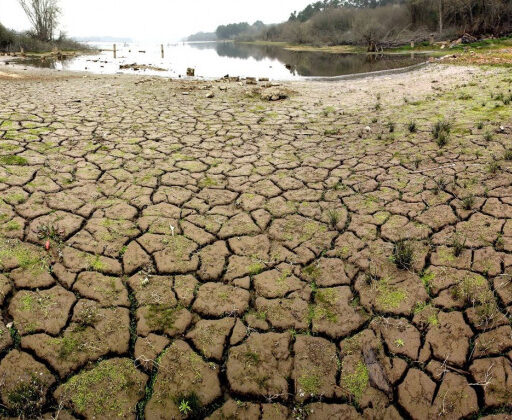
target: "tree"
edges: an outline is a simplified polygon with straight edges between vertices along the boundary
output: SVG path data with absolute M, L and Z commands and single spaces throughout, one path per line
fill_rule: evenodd
M 60 8 L 58 7 L 57 0 L 18 0 L 21 6 L 32 24 L 35 37 L 42 41 L 49 41 L 53 40 L 54 32 L 58 23 L 58 19 L 60 12 Z
M 442 0 L 438 0 L 438 4 L 439 30 L 439 34 L 442 34 L 443 30 L 443 4 Z
M 218 39 L 224 40 L 229 39 L 233 39 L 237 36 L 244 32 L 248 31 L 250 29 L 250 25 L 246 22 L 239 23 L 235 23 L 226 25 L 222 25 L 217 28 L 216 33 Z

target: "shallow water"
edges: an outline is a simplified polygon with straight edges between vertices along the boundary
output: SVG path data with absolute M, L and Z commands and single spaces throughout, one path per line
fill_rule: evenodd
M 102 52 L 62 60 L 48 59 L 44 61 L 37 59 L 26 60 L 25 63 L 32 66 L 52 68 L 59 70 L 84 71 L 101 74 L 122 73 L 156 75 L 167 77 L 185 77 L 187 68 L 194 68 L 196 77 L 203 78 L 218 78 L 226 75 L 246 77 L 267 77 L 273 80 L 295 80 L 310 77 L 330 77 L 402 68 L 426 61 L 426 56 L 415 54 L 391 55 L 335 54 L 320 52 L 300 52 L 290 51 L 274 46 L 264 46 L 230 43 L 203 42 L 205 43 L 184 43 L 164 45 L 164 54 L 162 54 L 160 45 L 126 44 L 118 44 L 115 58 L 112 44 L 100 43 L 91 44 Z M 162 69 L 120 69 L 120 66 L 129 64 L 145 65 Z

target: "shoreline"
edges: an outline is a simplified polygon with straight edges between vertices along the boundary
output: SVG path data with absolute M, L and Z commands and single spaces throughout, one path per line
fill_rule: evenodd
M 24 64 L 24 59 L 29 59 L 41 56 L 28 54 L 24 55 L 9 56 L 5 56 L 0 55 L 0 63 L 8 62 L 9 68 L 4 67 L 4 70 L 13 69 L 21 70 L 25 72 L 34 73 L 36 77 L 40 71 L 41 74 L 52 73 L 98 76 L 100 75 L 105 76 L 110 75 L 114 76 L 119 75 L 125 75 L 145 77 L 157 77 L 172 80 L 220 81 L 226 79 L 222 77 L 203 77 L 199 76 L 190 78 L 170 77 L 167 75 L 159 75 L 159 73 L 148 74 L 138 73 L 126 73 L 122 72 L 114 73 L 96 73 L 88 71 L 78 70 L 59 70 L 39 67 L 28 64 Z M 404 67 L 367 72 L 363 72 L 334 76 L 301 76 L 299 80 L 279 79 L 270 79 L 271 82 L 275 82 L 282 83 L 287 82 L 316 81 L 333 82 L 339 80 L 345 80 L 365 78 L 373 76 L 408 72 L 420 68 L 429 64 L 427 60 L 426 61 Z M 239 78 L 240 81 L 250 80 L 254 77 L 244 77 L 232 76 L 231 78 Z M 51 53 L 48 57 L 54 57 L 55 53 Z M 3 77 L 8 77 L 7 73 L 3 72 Z M 144 65 L 139 66 L 144 68 Z

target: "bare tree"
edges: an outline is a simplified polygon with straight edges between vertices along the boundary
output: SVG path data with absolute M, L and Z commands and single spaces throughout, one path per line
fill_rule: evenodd
M 439 34 L 442 34 L 443 30 L 443 2 L 442 0 L 438 0 L 438 9 L 439 27 Z
M 21 6 L 32 24 L 35 36 L 42 41 L 51 41 L 53 38 L 54 32 L 58 23 L 58 19 L 60 12 L 60 8 L 58 7 L 57 0 L 18 0 Z

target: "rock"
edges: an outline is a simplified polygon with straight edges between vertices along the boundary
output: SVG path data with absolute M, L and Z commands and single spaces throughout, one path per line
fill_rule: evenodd
M 268 101 L 276 101 L 283 100 L 288 98 L 290 94 L 290 92 L 283 88 L 279 88 L 275 87 L 276 88 L 267 88 L 261 91 L 260 95 L 261 99 Z
M 463 44 L 468 44 L 473 43 L 477 41 L 477 38 L 467 33 L 464 33 L 462 37 L 460 38 L 460 42 Z

